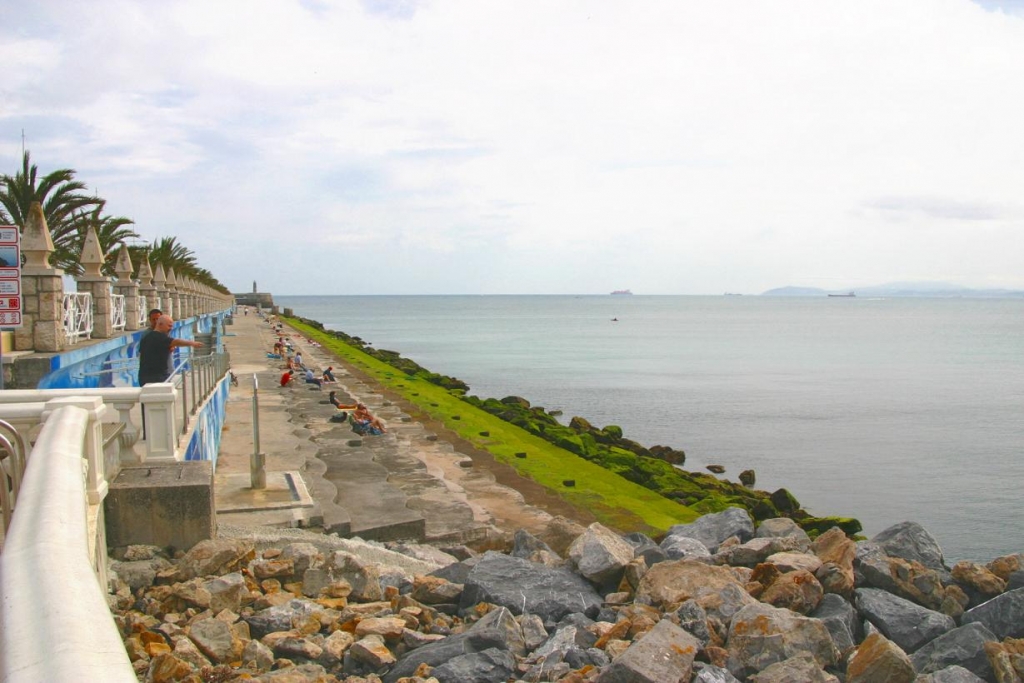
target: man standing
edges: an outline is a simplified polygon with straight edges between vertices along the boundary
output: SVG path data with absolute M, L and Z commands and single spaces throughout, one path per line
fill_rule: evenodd
M 171 351 L 175 348 L 183 346 L 195 348 L 204 346 L 201 342 L 169 337 L 169 333 L 173 326 L 173 322 L 169 315 L 161 315 L 156 318 L 153 330 L 143 335 L 139 347 L 139 385 L 144 386 L 149 383 L 164 382 L 171 375 L 170 364 Z

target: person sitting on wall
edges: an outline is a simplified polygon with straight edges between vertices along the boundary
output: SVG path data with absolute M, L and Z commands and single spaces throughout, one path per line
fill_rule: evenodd
M 293 377 L 293 371 L 290 369 L 284 372 L 281 376 L 280 381 L 280 386 L 283 387 L 287 386 L 291 381 Z
M 307 368 L 304 377 L 305 383 L 310 384 L 315 384 L 318 388 L 322 388 L 322 380 L 315 377 L 312 369 Z

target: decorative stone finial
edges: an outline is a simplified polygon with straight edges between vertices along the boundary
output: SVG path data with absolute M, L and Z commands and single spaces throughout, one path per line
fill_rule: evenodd
M 50 268 L 49 257 L 54 252 L 54 246 L 40 202 L 33 202 L 30 207 L 26 222 L 23 227 L 22 242 L 21 247 L 26 259 L 25 267 Z
M 127 246 L 122 242 L 115 263 L 115 273 L 119 280 L 129 280 L 133 271 L 132 265 Z
M 159 288 L 163 287 L 166 281 L 166 275 L 162 264 L 158 263 L 156 267 L 155 272 L 153 278 L 153 284 Z
M 153 280 L 154 275 L 148 259 L 148 252 L 144 252 L 139 267 L 138 277 L 141 283 L 145 287 L 149 287 Z
M 175 275 L 173 268 L 166 268 L 166 276 L 165 286 L 169 289 L 173 287 L 176 288 L 178 281 Z
M 93 226 L 89 226 L 83 245 L 80 257 L 80 263 L 84 270 L 84 275 L 88 277 L 101 277 L 101 268 L 104 262 L 104 255 L 97 235 Z

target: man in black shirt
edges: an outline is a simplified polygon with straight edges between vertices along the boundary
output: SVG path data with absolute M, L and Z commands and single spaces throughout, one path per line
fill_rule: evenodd
M 197 348 L 204 346 L 201 342 L 169 337 L 169 333 L 173 325 L 172 319 L 166 315 L 161 315 L 155 322 L 153 331 L 143 335 L 139 347 L 139 385 L 144 386 L 150 383 L 166 381 L 169 376 L 169 360 L 172 349 L 182 346 Z

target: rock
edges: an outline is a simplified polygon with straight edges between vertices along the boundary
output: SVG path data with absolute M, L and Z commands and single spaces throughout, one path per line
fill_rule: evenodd
M 581 534 L 585 531 L 584 527 L 578 523 L 561 516 L 555 516 L 546 526 L 540 539 L 547 544 L 555 554 L 561 557 L 565 556 L 571 543 Z
M 833 642 L 843 656 L 853 648 L 857 640 L 856 636 L 858 631 L 858 617 L 855 609 L 846 600 L 835 594 L 825 594 L 818 606 L 809 616 L 820 620 L 825 625 L 832 637 Z
M 335 664 L 343 660 L 344 654 L 355 641 L 354 636 L 347 632 L 339 630 L 333 632 L 324 641 L 322 646 L 323 652 L 321 656 L 321 660 L 329 664 Z
M 597 587 L 615 586 L 619 583 L 625 567 L 633 560 L 634 550 L 632 546 L 612 531 L 600 524 L 595 522 L 570 545 L 568 552 L 569 559 L 579 573 Z
M 540 616 L 548 629 L 567 614 L 577 612 L 596 614 L 601 606 L 601 598 L 586 580 L 564 568 L 552 568 L 493 552 L 489 550 L 469 573 L 459 605 L 465 611 L 480 602 L 487 602 L 506 607 L 515 614 L 532 613 Z
M 839 683 L 839 679 L 834 675 L 826 673 L 810 655 L 799 655 L 770 665 L 760 672 L 752 675 L 747 680 L 751 683 L 792 683 L 796 681 L 803 683 Z
M 996 558 L 986 565 L 987 569 L 992 572 L 1005 581 L 1009 583 L 1011 575 L 1019 572 L 1024 571 L 1024 553 L 1019 553 Z
M 501 608 L 490 612 L 463 633 L 452 635 L 435 643 L 424 645 L 406 654 L 402 658 L 382 679 L 387 683 L 395 683 L 398 679 L 412 675 L 423 664 L 434 667 L 460 656 L 493 648 L 525 654 L 525 643 L 519 626 L 508 609 Z
M 416 576 L 413 583 L 412 597 L 419 602 L 427 605 L 454 604 L 458 602 L 463 590 L 463 585 L 452 583 L 436 576 Z
M 668 620 L 662 620 L 641 638 L 636 641 L 599 674 L 596 683 L 662 683 L 666 681 L 689 681 L 694 659 L 701 646 L 697 639 Z
M 953 665 L 961 666 L 984 679 L 989 679 L 994 675 L 984 649 L 985 642 L 994 642 L 998 640 L 982 623 L 970 623 L 940 635 L 922 647 L 910 657 L 915 669 L 920 674 L 934 673 Z
M 995 680 L 1001 683 L 1018 683 L 1024 679 L 1024 639 L 1016 639 L 1008 638 L 1001 643 L 993 642 L 986 643 L 984 648 L 992 667 Z
M 783 573 L 799 570 L 804 570 L 814 575 L 822 566 L 821 560 L 814 555 L 797 552 L 779 552 L 768 556 L 764 561 L 775 566 Z
M 717 666 L 700 662 L 695 662 L 693 667 L 695 672 L 692 683 L 741 683 L 727 669 Z
M 711 554 L 703 543 L 697 539 L 681 536 L 666 536 L 659 546 L 666 558 L 670 560 L 691 559 L 697 560 L 702 559 L 710 560 Z
M 739 481 L 745 486 L 752 489 L 755 485 L 756 479 L 756 472 L 752 469 L 748 469 L 740 472 L 738 476 Z
M 707 465 L 706 468 L 709 471 L 715 474 L 723 474 L 727 469 L 721 465 L 713 464 L 711 465 Z
M 274 660 L 273 652 L 265 645 L 258 640 L 250 640 L 245 646 L 242 652 L 242 664 L 258 672 L 266 671 L 270 669 Z
M 954 566 L 951 572 L 952 578 L 972 597 L 971 606 L 975 606 L 1006 591 L 1006 581 L 998 576 L 982 565 L 967 561 L 961 561 Z
M 855 604 L 859 613 L 871 622 L 887 638 L 891 640 L 905 652 L 912 653 L 929 641 L 954 628 L 955 624 L 951 618 L 879 589 L 869 588 L 860 588 L 855 591 Z
M 501 683 L 513 676 L 515 669 L 515 660 L 509 652 L 494 648 L 479 652 L 466 654 L 454 658 L 431 670 L 431 676 L 441 683 L 464 683 L 468 681 L 483 683 Z
M 170 683 L 184 680 L 193 672 L 190 664 L 168 653 L 159 655 L 153 658 L 149 665 L 145 680 L 151 683 Z
M 172 566 L 167 559 L 160 557 L 134 561 L 112 562 L 111 569 L 116 573 L 117 577 L 126 582 L 133 592 L 141 588 L 147 588 L 153 585 L 158 572 L 166 570 Z
M 443 567 L 458 562 L 459 558 L 443 550 L 430 545 L 411 543 L 401 543 L 389 544 L 388 548 L 394 552 L 426 562 L 436 567 Z
M 803 569 L 780 575 L 759 597 L 762 602 L 778 607 L 784 607 L 801 614 L 808 614 L 816 608 L 822 599 L 823 593 L 822 587 L 812 574 Z
M 854 577 L 854 560 L 856 556 L 856 545 L 837 527 L 833 527 L 816 538 L 812 545 L 813 552 L 822 562 L 822 566 L 815 573 L 825 592 L 838 594 L 849 599 L 852 595 L 855 584 Z
M 346 660 L 350 659 L 368 668 L 372 671 L 378 671 L 395 663 L 395 658 L 393 654 L 386 646 L 382 638 L 376 635 L 369 635 L 354 642 L 348 649 L 346 653 Z
M 640 532 L 633 532 L 623 536 L 623 540 L 630 544 L 634 549 L 634 557 L 643 557 L 648 568 L 659 562 L 665 561 L 668 557 L 665 551 L 647 535 Z
M 766 604 L 756 603 L 742 608 L 733 618 L 729 627 L 727 640 L 728 668 L 732 674 L 740 679 L 763 670 L 772 664 L 803 654 L 811 655 L 820 668 L 834 665 L 839 660 L 839 654 L 825 625 L 818 620 L 797 615 L 786 609 L 776 608 Z
M 934 610 L 940 610 L 947 594 L 942 582 L 942 577 L 939 572 L 929 569 L 920 563 L 899 558 L 882 557 L 873 558 L 871 562 L 863 562 L 860 567 L 865 580 L 863 585 L 878 587 Z
M 197 577 L 220 575 L 238 570 L 256 555 L 252 542 L 239 539 L 220 538 L 203 540 L 196 544 L 183 556 L 178 565 L 178 580 L 185 581 Z
M 276 642 L 273 649 L 274 655 L 279 658 L 283 658 L 293 660 L 297 659 L 304 660 L 318 660 L 322 655 L 324 649 L 305 638 L 293 637 L 286 637 Z
M 758 526 L 754 537 L 761 538 L 770 538 L 775 537 L 794 538 L 801 544 L 800 548 L 806 548 L 810 546 L 811 541 L 807 534 L 803 529 L 799 527 L 795 521 L 789 518 L 780 517 L 763 520 Z
M 188 635 L 203 654 L 213 661 L 219 663 L 225 663 L 235 660 L 241 653 L 242 647 L 233 634 L 230 625 L 218 619 L 202 619 L 191 624 L 188 629 Z
M 706 612 L 696 601 L 691 599 L 684 602 L 676 612 L 679 622 L 679 626 L 692 635 L 699 641 L 702 647 L 708 644 L 711 640 L 711 632 L 708 625 L 708 616 Z
M 695 599 L 703 604 L 703 599 L 717 597 L 727 588 L 731 587 L 746 595 L 743 584 L 729 568 L 714 566 L 691 560 L 676 560 L 660 563 L 649 569 L 641 580 L 636 593 L 636 601 L 640 603 L 661 606 L 680 604 L 688 599 Z M 746 604 L 755 602 L 754 598 L 747 597 Z
M 396 641 L 401 637 L 405 629 L 405 620 L 398 617 L 371 617 L 360 620 L 355 628 L 355 637 L 362 638 L 368 635 L 377 635 L 386 641 Z
M 261 638 L 270 633 L 290 630 L 294 622 L 313 615 L 314 611 L 322 609 L 307 601 L 296 599 L 290 599 L 281 605 L 267 608 L 251 615 L 243 617 L 248 624 L 255 638 Z
M 931 674 L 924 675 L 920 675 L 915 679 L 915 683 L 985 683 L 984 679 L 980 678 L 963 667 L 957 666 L 951 666 Z
M 209 595 L 209 608 L 216 613 L 226 609 L 236 612 L 240 612 L 243 599 L 248 597 L 249 593 L 244 578 L 240 572 L 234 572 L 204 582 L 203 586 Z
M 753 538 L 754 532 L 753 523 L 748 512 L 741 508 L 732 507 L 718 513 L 704 515 L 691 524 L 674 525 L 670 527 L 666 535 L 666 540 L 670 537 L 679 536 L 699 540 L 712 553 L 716 552 L 721 543 L 732 536 L 737 536 L 742 543 Z M 662 548 L 666 546 L 663 541 Z
M 564 562 L 548 545 L 525 530 L 521 529 L 516 531 L 514 535 L 511 556 L 552 567 L 562 566 Z
M 925 529 L 915 522 L 905 521 L 887 528 L 872 538 L 871 542 L 881 547 L 888 556 L 919 562 L 926 567 L 941 572 L 946 571 L 943 555 L 938 543 Z
M 879 634 L 871 634 L 861 643 L 848 665 L 846 683 L 874 683 L 882 680 L 888 683 L 912 683 L 917 675 L 906 653 L 895 644 Z
M 377 601 L 383 598 L 380 575 L 381 571 L 379 566 L 365 563 L 354 555 L 341 551 L 337 551 L 329 558 L 328 565 L 336 579 L 344 579 L 352 588 L 351 596 L 353 600 L 362 601 Z
M 777 510 L 783 513 L 788 513 L 795 512 L 800 509 L 800 504 L 796 498 L 785 488 L 781 488 L 770 494 L 770 500 Z
M 796 539 L 775 537 L 763 538 L 754 538 L 744 543 L 727 547 L 720 547 L 718 552 L 711 559 L 716 564 L 726 564 L 734 566 L 744 566 L 751 567 L 766 560 L 769 556 L 777 553 L 795 550 L 797 546 Z
M 1024 588 L 1019 588 L 1002 594 L 978 606 L 968 610 L 962 616 L 961 623 L 965 625 L 974 622 L 982 623 L 999 639 L 1024 637 Z

